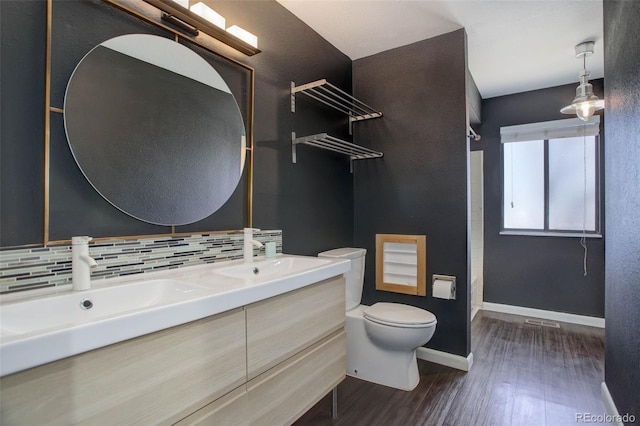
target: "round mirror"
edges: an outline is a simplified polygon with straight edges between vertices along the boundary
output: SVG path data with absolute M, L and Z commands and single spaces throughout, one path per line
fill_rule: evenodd
M 190 49 L 172 40 L 152 35 L 133 34 L 112 38 L 92 49 L 78 64 L 69 81 L 64 100 L 64 122 L 69 146 L 81 171 L 94 188 L 109 202 L 122 211 L 140 220 L 161 225 L 179 225 L 196 222 L 210 215 L 221 207 L 233 193 L 241 177 L 245 155 L 245 128 L 239 108 L 226 83 L 210 64 Z

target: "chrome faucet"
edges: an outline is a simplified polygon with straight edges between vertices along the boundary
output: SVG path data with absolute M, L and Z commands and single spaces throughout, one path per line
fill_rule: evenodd
M 90 289 L 90 269 L 97 267 L 97 264 L 95 260 L 89 256 L 89 249 L 88 244 L 92 239 L 92 237 L 84 236 L 79 236 L 75 237 L 72 237 L 72 287 L 74 291 L 86 290 Z
M 252 262 L 253 258 L 253 245 L 259 248 L 263 246 L 263 244 L 253 238 L 253 231 L 260 231 L 260 229 L 252 228 L 244 228 L 244 235 L 243 256 L 245 262 Z

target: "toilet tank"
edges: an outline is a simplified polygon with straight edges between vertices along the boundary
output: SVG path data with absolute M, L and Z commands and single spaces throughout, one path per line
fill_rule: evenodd
M 347 311 L 360 305 L 363 288 L 364 272 L 366 249 L 360 248 L 339 248 L 319 253 L 318 257 L 334 258 L 349 259 L 352 263 L 349 271 L 345 273 L 346 287 L 346 309 Z

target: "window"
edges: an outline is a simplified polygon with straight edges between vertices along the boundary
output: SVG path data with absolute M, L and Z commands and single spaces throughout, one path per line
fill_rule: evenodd
M 502 234 L 564 235 L 582 235 L 583 230 L 589 234 L 599 235 L 599 117 L 595 116 L 587 124 L 577 119 L 561 120 L 501 128 L 503 177 L 503 215 Z

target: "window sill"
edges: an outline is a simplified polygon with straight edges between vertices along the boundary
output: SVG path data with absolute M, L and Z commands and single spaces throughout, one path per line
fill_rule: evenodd
M 583 235 L 582 233 L 565 232 L 541 231 L 532 231 L 504 230 L 500 231 L 499 235 L 526 236 L 558 237 L 568 237 L 581 238 Z M 603 234 L 595 233 L 588 233 L 583 236 L 587 238 L 592 238 L 601 239 Z

